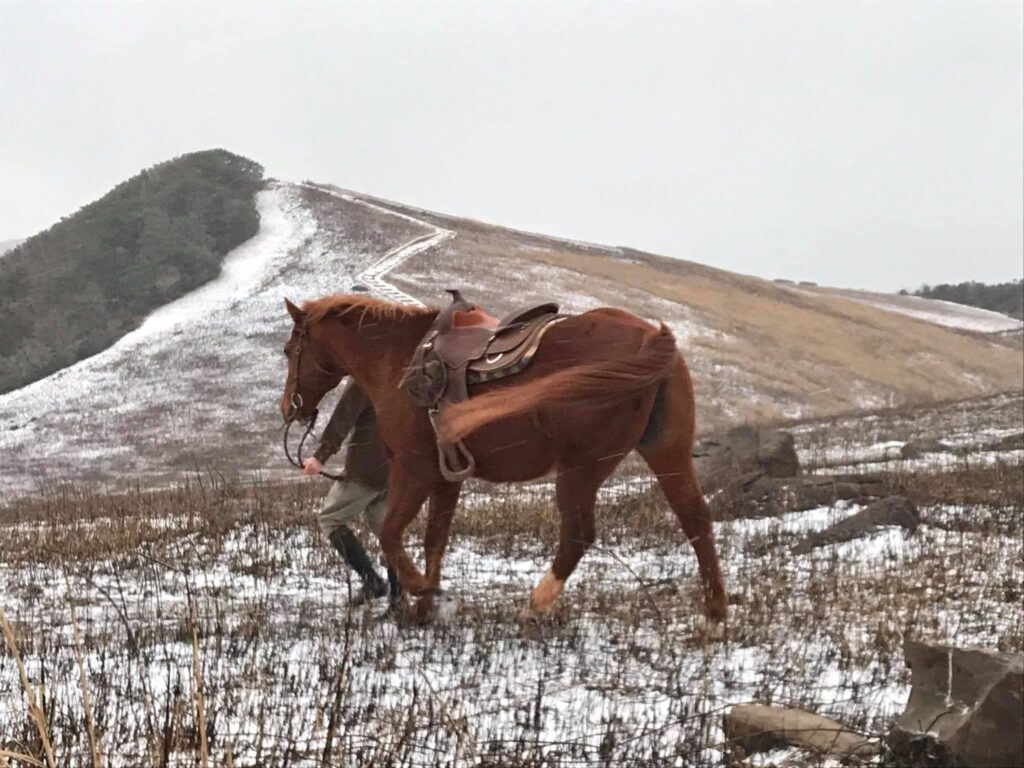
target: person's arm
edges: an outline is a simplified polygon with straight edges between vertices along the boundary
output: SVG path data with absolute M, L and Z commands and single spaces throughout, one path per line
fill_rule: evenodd
M 337 453 L 345 439 L 352 430 L 359 415 L 368 406 L 368 401 L 364 393 L 354 382 L 350 382 L 342 394 L 323 433 L 314 455 L 303 464 L 307 474 L 316 474 L 321 470 L 324 463 Z

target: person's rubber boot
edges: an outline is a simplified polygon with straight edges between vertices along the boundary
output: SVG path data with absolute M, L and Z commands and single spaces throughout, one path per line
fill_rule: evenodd
M 403 595 L 403 591 L 396 571 L 390 565 L 386 565 L 389 596 L 389 609 L 393 610 L 401 606 Z
M 334 530 L 330 535 L 329 540 L 360 579 L 364 586 L 353 596 L 351 603 L 353 607 L 358 607 L 373 599 L 383 596 L 388 593 L 388 585 L 376 572 L 365 550 L 355 535 L 347 527 L 343 526 Z

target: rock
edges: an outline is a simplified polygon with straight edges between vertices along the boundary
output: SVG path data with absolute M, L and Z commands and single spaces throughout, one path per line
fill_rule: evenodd
M 880 477 L 865 475 L 824 475 L 798 478 L 796 482 L 787 484 L 787 489 L 791 494 L 790 511 L 802 511 L 832 504 L 839 500 L 863 500 L 884 495 L 887 491 Z
M 905 659 L 912 672 L 912 690 L 905 710 L 888 736 L 888 746 L 898 758 L 919 761 L 922 754 L 946 756 L 950 764 L 983 768 L 1003 768 L 1024 767 L 1024 654 L 1006 654 L 975 648 L 962 648 L 906 640 L 904 644 Z
M 795 442 L 793 436 L 789 432 L 763 430 L 760 434 L 760 440 L 757 451 L 757 460 L 760 466 L 770 478 L 791 478 L 800 475 L 800 466 L 799 459 L 795 450 Z
M 792 434 L 775 430 L 738 427 L 722 435 L 706 438 L 697 443 L 693 452 L 698 476 L 705 493 L 718 490 L 740 477 L 751 475 L 755 477 L 763 475 L 780 478 L 795 477 L 801 472 Z
M 900 450 L 900 457 L 904 459 L 916 459 L 921 457 L 927 453 L 942 453 L 951 452 L 953 448 L 934 438 L 925 438 L 910 441 L 903 445 Z
M 843 757 L 871 757 L 879 752 L 878 746 L 861 735 L 846 728 L 838 722 L 819 715 L 801 710 L 758 705 L 736 705 L 723 717 L 723 729 L 728 740 L 735 746 L 739 746 L 747 754 L 768 751 L 783 746 L 793 746 L 810 750 L 819 754 Z
M 774 516 L 791 511 L 801 511 L 834 504 L 837 500 L 854 500 L 863 501 L 882 496 L 888 491 L 879 475 L 807 475 L 786 479 L 772 478 L 755 472 L 731 482 L 715 502 L 715 517 L 720 520 Z
M 999 440 L 988 443 L 982 446 L 982 450 L 989 451 L 999 451 L 1024 450 L 1024 432 L 1020 433 L 1009 435 Z
M 913 531 L 920 523 L 920 514 L 916 506 L 905 497 L 896 495 L 877 500 L 861 511 L 842 520 L 826 529 L 809 535 L 794 548 L 794 554 L 804 554 L 818 547 L 848 541 L 874 533 L 882 526 L 897 526 Z

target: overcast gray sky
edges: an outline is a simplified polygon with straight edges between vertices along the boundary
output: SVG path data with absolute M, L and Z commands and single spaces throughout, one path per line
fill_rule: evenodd
M 248 155 L 281 179 L 316 179 L 430 208 L 545 233 L 636 247 L 752 274 L 883 289 L 965 279 L 996 281 L 1022 277 L 1023 191 L 1021 14 L 1017 1 L 837 2 L 502 2 L 76 3 L 0 1 L 0 240 L 33 233 L 98 196 L 143 167 L 190 150 L 219 146 Z

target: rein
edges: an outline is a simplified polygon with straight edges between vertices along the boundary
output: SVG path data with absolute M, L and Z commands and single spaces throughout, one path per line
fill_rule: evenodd
M 285 455 L 290 464 L 299 469 L 304 469 L 302 454 L 303 445 L 314 429 L 318 414 L 315 409 L 300 440 L 296 450 L 297 457 L 292 456 L 289 449 L 289 437 L 290 429 L 294 421 L 290 421 L 286 422 L 282 442 Z M 321 470 L 318 474 L 334 481 L 341 481 L 345 479 L 344 473 L 334 474 Z M 297 393 L 293 397 L 293 401 L 297 396 L 301 404 L 301 397 Z
M 302 453 L 303 445 L 315 427 L 318 416 L 318 409 L 314 408 L 305 430 L 298 444 L 296 454 L 298 458 L 293 458 L 289 449 L 289 433 L 295 418 L 290 418 L 285 421 L 285 427 L 283 435 L 283 449 L 286 457 L 290 464 L 299 469 L 304 469 Z M 300 332 L 298 352 L 296 356 L 296 378 L 300 369 L 306 331 L 304 323 Z M 294 413 L 298 413 L 303 404 L 302 396 L 294 391 L 289 401 Z M 316 357 L 311 354 L 310 358 L 319 371 L 324 375 L 330 377 L 335 375 L 320 364 Z M 345 479 L 344 473 L 334 474 L 321 470 L 317 473 L 334 481 L 340 481 Z

